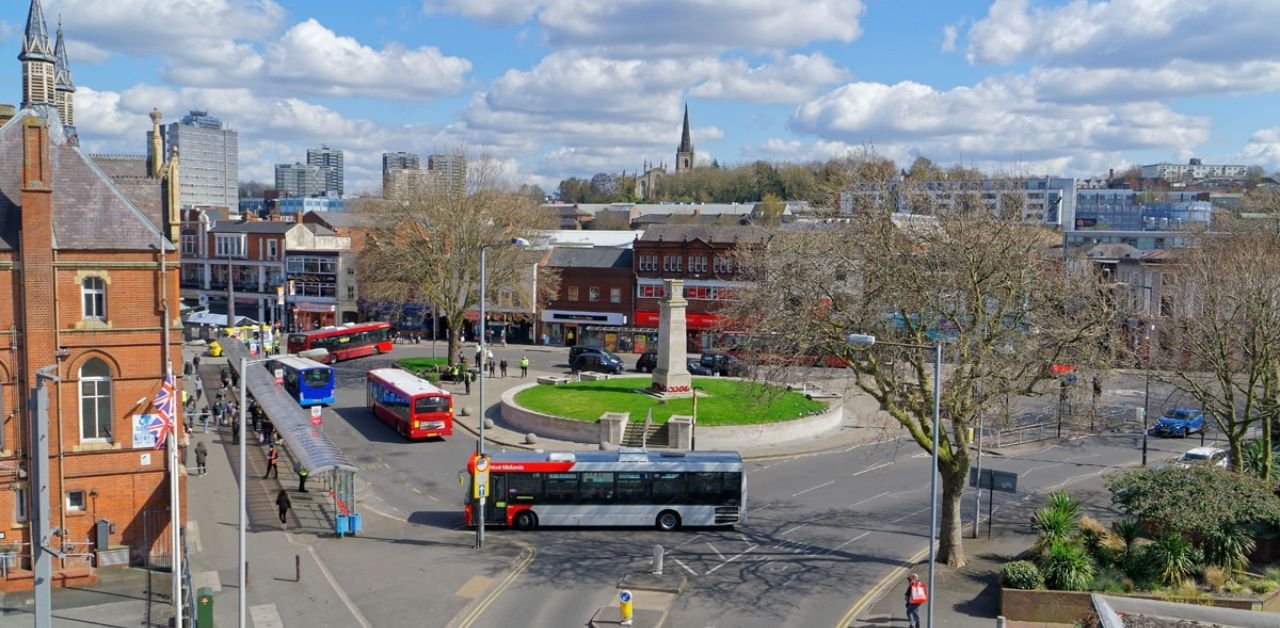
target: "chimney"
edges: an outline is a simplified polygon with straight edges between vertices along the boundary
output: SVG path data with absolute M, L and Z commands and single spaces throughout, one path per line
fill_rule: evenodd
M 22 265 L 21 279 L 26 306 L 22 311 L 24 337 L 28 340 L 25 347 L 26 369 L 29 374 L 56 361 L 53 308 L 58 301 L 54 290 L 51 169 L 48 121 L 40 117 L 30 117 L 23 120 L 22 133 L 21 224 L 20 258 Z
M 16 116 L 16 108 L 14 105 L 6 104 L 0 104 L 0 125 L 6 124 L 8 122 Z

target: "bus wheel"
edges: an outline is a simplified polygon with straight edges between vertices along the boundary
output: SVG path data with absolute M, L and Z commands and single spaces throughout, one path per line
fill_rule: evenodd
M 331 366 L 332 365 L 336 364 L 338 360 L 336 354 L 332 353 L 330 353 L 328 357 L 328 362 Z
M 534 513 L 526 510 L 516 514 L 514 518 L 513 524 L 516 529 L 523 531 L 530 531 L 536 528 L 537 524 L 537 519 Z
M 659 530 L 666 531 L 672 531 L 678 529 L 681 524 L 680 515 L 674 511 L 667 510 L 660 512 L 656 519 L 656 526 Z
M 375 356 L 380 354 L 381 353 L 380 348 L 376 345 L 375 345 L 372 352 Z

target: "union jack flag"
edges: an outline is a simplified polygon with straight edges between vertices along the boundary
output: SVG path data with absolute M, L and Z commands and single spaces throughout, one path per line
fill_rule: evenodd
M 176 410 L 175 383 L 171 369 L 167 374 L 162 387 L 156 395 L 153 402 L 159 420 L 153 420 L 148 423 L 147 428 L 148 432 L 154 436 L 156 450 L 164 447 L 166 438 L 173 432 L 176 419 Z

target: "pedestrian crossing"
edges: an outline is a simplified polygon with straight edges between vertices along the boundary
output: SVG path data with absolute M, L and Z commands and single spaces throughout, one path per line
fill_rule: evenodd
M 285 628 L 275 604 L 263 604 L 249 607 L 248 611 L 252 622 L 255 628 Z

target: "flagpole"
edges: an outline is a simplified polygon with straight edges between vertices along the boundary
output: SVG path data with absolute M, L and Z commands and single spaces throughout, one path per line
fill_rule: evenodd
M 176 398 L 178 392 L 176 383 L 171 387 L 168 404 L 172 411 L 168 413 L 169 428 L 166 437 L 168 441 L 168 468 L 170 495 L 171 563 L 171 593 L 174 612 L 174 628 L 183 628 L 182 567 L 180 516 L 180 493 L 178 463 L 179 434 L 181 429 Z M 168 275 L 164 235 L 162 231 L 159 243 L 160 293 L 162 316 L 162 351 L 165 370 L 163 386 L 168 385 L 173 375 L 170 341 L 170 312 L 167 296 Z

